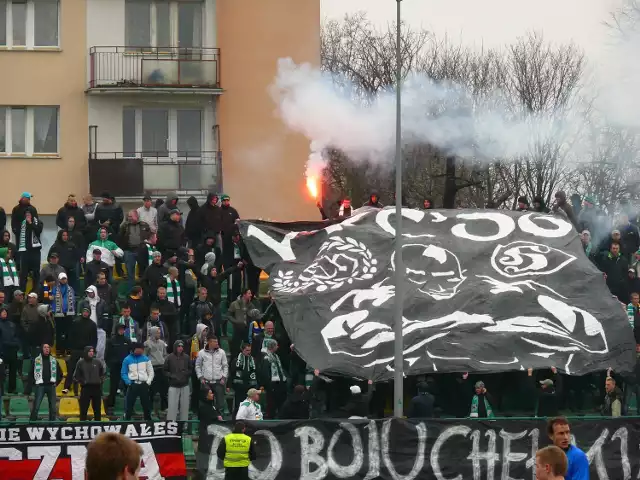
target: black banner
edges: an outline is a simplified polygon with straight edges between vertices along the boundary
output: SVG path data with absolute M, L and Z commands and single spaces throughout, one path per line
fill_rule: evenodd
M 128 436 L 140 444 L 143 450 L 142 465 L 140 477 L 148 480 L 175 479 L 185 479 L 187 474 L 180 427 L 177 422 L 132 423 L 108 422 L 100 424 L 69 423 L 65 424 L 40 424 L 0 427 L 0 477 L 4 480 L 46 479 L 69 480 L 85 480 L 86 447 L 88 443 L 102 432 L 116 432 Z
M 405 374 L 437 372 L 493 372 L 554 367 L 567 374 L 579 375 L 609 368 L 619 372 L 631 371 L 635 365 L 633 334 L 620 303 L 610 295 L 602 275 L 585 256 L 577 232 L 565 218 L 537 213 L 487 210 L 403 210 L 403 249 L 404 274 L 403 327 Z M 395 210 L 363 208 L 341 223 L 316 222 L 281 224 L 253 221 L 241 222 L 242 235 L 253 261 L 270 272 L 270 288 L 295 349 L 310 366 L 325 372 L 378 380 L 393 377 L 395 278 Z
M 549 444 L 545 421 L 500 419 L 491 421 L 452 420 L 404 421 L 390 419 L 383 421 L 354 421 L 322 420 L 298 422 L 253 422 L 247 433 L 255 439 L 258 457 L 250 468 L 250 479 L 257 480 L 387 479 L 392 480 L 436 479 L 441 480 L 535 480 L 535 451 Z M 591 467 L 591 480 L 629 480 L 640 475 L 640 419 L 611 420 L 571 421 L 571 431 L 576 445 L 587 454 Z M 223 479 L 224 471 L 216 455 L 217 447 L 224 436 L 230 432 L 231 424 L 202 425 L 197 456 L 198 469 L 209 479 Z

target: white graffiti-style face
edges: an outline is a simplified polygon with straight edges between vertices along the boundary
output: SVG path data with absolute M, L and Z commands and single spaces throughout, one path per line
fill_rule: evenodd
M 411 264 L 405 265 L 406 279 L 411 283 L 419 286 L 418 291 L 436 300 L 449 300 L 457 294 L 462 283 L 466 280 L 457 257 L 450 251 L 436 245 L 409 244 L 403 246 L 403 257 L 412 258 Z M 395 252 L 391 259 L 392 267 L 395 271 Z
M 506 277 L 513 278 L 528 276 L 547 275 L 555 273 L 563 268 L 576 259 L 576 257 L 554 248 L 545 245 L 522 241 L 517 241 L 504 245 L 498 245 L 493 252 L 491 259 L 491 265 L 497 272 Z

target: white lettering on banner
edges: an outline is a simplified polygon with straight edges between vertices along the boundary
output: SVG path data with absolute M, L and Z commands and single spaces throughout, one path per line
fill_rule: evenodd
M 262 471 L 256 468 L 251 463 L 249 470 L 249 478 L 252 480 L 275 480 L 283 465 L 283 454 L 282 449 L 276 437 L 271 431 L 265 430 L 257 430 L 254 435 L 261 435 L 267 438 L 270 446 L 270 460 L 268 466 Z
M 57 434 L 60 429 L 59 427 L 47 427 L 46 430 L 49 435 L 49 439 L 52 440 L 58 439 L 57 438 Z
M 332 435 L 327 451 L 327 459 L 329 468 L 336 477 L 345 479 L 353 477 L 359 472 L 363 465 L 364 461 L 364 452 L 360 435 L 356 427 L 352 423 L 342 422 L 339 429 Z M 347 466 L 340 465 L 334 458 L 333 451 L 337 444 L 343 430 L 345 430 L 350 434 L 354 453 L 352 463 Z
M 218 468 L 218 463 L 217 450 L 222 439 L 227 435 L 231 433 L 230 429 L 221 425 L 213 424 L 207 425 L 207 432 L 212 438 L 207 471 L 207 480 L 224 480 L 224 467 Z
M 301 478 L 308 480 L 321 480 L 325 478 L 328 472 L 328 466 L 326 462 L 320 454 L 324 446 L 324 437 L 316 428 L 309 426 L 303 426 L 295 430 L 295 437 L 300 438 L 301 460 Z M 316 467 L 313 470 L 312 465 Z
M 74 446 L 76 445 L 67 447 L 67 455 L 69 455 L 71 459 L 71 480 L 85 480 L 85 470 L 86 458 L 87 450 L 85 446 L 80 445 Z
M 463 480 L 463 477 L 460 473 L 458 476 L 447 479 L 447 478 L 443 476 L 440 465 L 439 460 L 440 451 L 445 442 L 450 438 L 457 435 L 465 437 L 471 432 L 470 428 L 463 425 L 446 428 L 440 435 L 439 435 L 434 444 L 431 451 L 430 458 L 431 467 L 437 480 Z
M 73 436 L 74 431 L 73 427 L 62 427 L 60 430 L 60 438 L 63 440 L 73 440 L 74 438 L 74 434 Z
M 160 468 L 155 455 L 152 444 L 148 442 L 143 443 L 139 443 L 140 447 L 141 447 L 143 452 L 142 459 L 142 467 L 140 471 L 140 477 L 148 478 L 152 478 L 155 480 L 164 480 L 164 477 L 161 476 Z
M 487 452 L 482 452 L 480 446 L 481 432 L 478 430 L 474 430 L 471 435 L 472 441 L 472 450 L 467 459 L 472 460 L 473 476 L 473 480 L 482 480 L 482 460 L 486 461 L 487 466 L 486 471 L 486 480 L 495 480 L 495 465 L 497 460 L 499 460 L 499 456 L 496 452 L 496 433 L 492 430 L 487 430 L 484 435 L 489 439 Z
M 369 430 L 368 448 L 369 456 L 369 470 L 364 480 L 372 480 L 380 477 L 380 445 L 376 421 L 371 420 L 366 428 Z
M 459 214 L 455 217 L 465 220 L 486 220 L 494 222 L 498 227 L 498 233 L 493 235 L 483 236 L 470 234 L 467 230 L 465 223 L 458 224 L 451 228 L 451 233 L 457 237 L 479 242 L 489 242 L 499 240 L 506 237 L 514 231 L 516 226 L 514 220 L 510 217 L 503 214 L 492 212 L 476 212 L 478 213 Z
M 531 470 L 532 476 L 532 480 L 536 480 L 536 472 L 535 465 L 536 453 L 538 449 L 539 441 L 539 437 L 540 431 L 536 428 L 529 433 L 529 437 L 531 437 L 531 455 L 525 464 L 526 468 Z
M 44 433 L 44 429 L 42 428 L 35 428 L 27 427 L 26 430 L 30 440 L 42 440 L 43 435 Z
M 33 446 L 28 449 L 28 460 L 41 460 L 40 464 L 32 479 L 37 480 L 48 480 L 50 475 L 61 452 L 61 446 Z
M 8 447 L 4 448 L 0 448 L 0 458 L 4 458 L 9 460 L 12 461 L 17 461 L 22 460 L 22 452 L 14 448 Z
M 522 231 L 539 237 L 552 238 L 560 238 L 570 233 L 573 229 L 573 225 L 570 223 L 558 217 L 546 215 L 538 215 L 533 217 L 534 214 L 530 213 L 522 216 L 518 218 L 518 226 Z M 552 229 L 543 228 L 533 221 L 533 220 L 544 220 L 556 226 L 558 228 Z
M 620 441 L 621 461 L 623 472 L 623 480 L 627 480 L 631 479 L 631 468 L 629 460 L 628 449 L 628 430 L 624 427 L 620 427 L 612 436 L 612 440 L 619 439 Z
M 263 244 L 271 249 L 280 256 L 283 261 L 292 261 L 296 259 L 295 255 L 291 247 L 291 241 L 297 234 L 297 232 L 291 232 L 287 233 L 281 242 L 278 242 L 271 237 L 259 228 L 253 225 L 249 225 L 246 236 L 249 237 L 254 237 L 261 241 Z
M 504 431 L 506 430 L 501 430 L 499 434 L 503 440 L 502 457 L 502 463 L 501 480 L 519 480 L 513 478 L 509 475 L 510 469 L 510 463 L 515 462 L 520 462 L 526 459 L 528 455 L 527 453 L 519 453 L 511 451 L 511 442 L 515 440 L 519 440 L 526 436 L 527 432 L 523 431 L 515 434 Z
M 376 223 L 385 231 L 390 234 L 394 236 L 396 235 L 396 230 L 390 223 L 388 218 L 396 213 L 395 209 L 385 209 L 379 211 L 376 215 Z M 406 218 L 418 223 L 423 219 L 425 215 L 424 212 L 418 210 L 402 208 L 402 217 Z
M 595 465 L 599 480 L 609 480 L 609 478 L 604 461 L 602 448 L 609 434 L 609 430 L 606 427 L 601 433 L 598 439 L 593 443 L 591 447 L 586 453 L 590 464 L 596 463 Z
M 400 475 L 395 469 L 391 461 L 389 453 L 390 448 L 389 444 L 391 424 L 394 420 L 390 419 L 390 420 L 385 421 L 382 430 L 382 459 L 385 466 L 394 480 L 411 480 L 415 479 L 422 469 L 424 465 L 426 447 L 427 433 L 426 427 L 423 423 L 419 423 L 416 427 L 418 435 L 418 440 L 417 455 L 412 469 L 408 475 Z

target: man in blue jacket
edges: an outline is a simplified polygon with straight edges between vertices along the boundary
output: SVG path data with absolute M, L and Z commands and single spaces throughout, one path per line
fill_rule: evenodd
M 568 460 L 568 467 L 565 480 L 590 480 L 589 466 L 589 462 L 585 453 L 570 442 L 570 427 L 567 419 L 563 417 L 550 418 L 547 424 L 547 432 L 553 444 L 564 451 Z
M 136 400 L 139 396 L 142 405 L 144 418 L 147 421 L 151 421 L 151 405 L 149 393 L 149 387 L 153 381 L 154 375 L 153 367 L 148 357 L 143 354 L 144 350 L 144 345 L 139 342 L 133 343 L 133 352 L 126 357 L 123 361 L 121 371 L 121 377 L 127 388 L 125 399 L 125 420 L 130 420 Z

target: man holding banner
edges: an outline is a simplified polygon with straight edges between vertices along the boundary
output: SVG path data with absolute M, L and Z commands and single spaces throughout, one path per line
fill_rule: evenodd
M 252 460 L 256 458 L 254 445 L 251 438 L 245 434 L 246 427 L 243 422 L 235 422 L 233 433 L 226 435 L 220 444 L 217 451 L 217 455 L 223 462 L 225 470 L 225 480 L 249 480 L 249 466 Z

